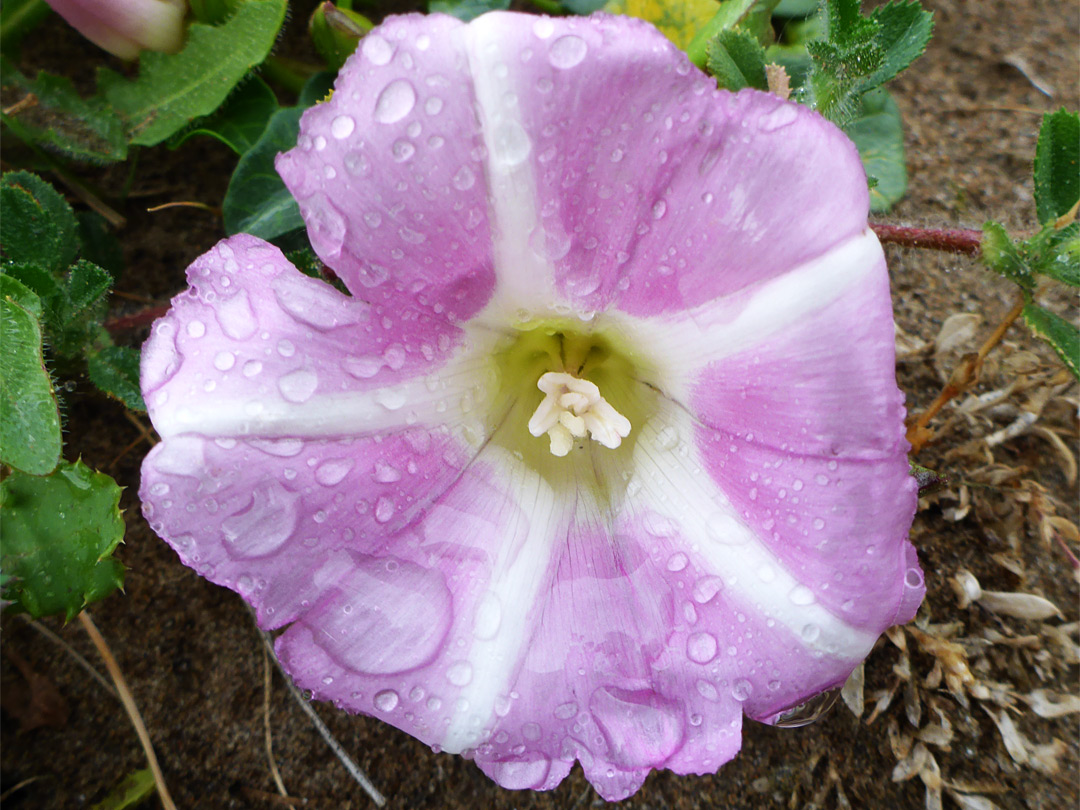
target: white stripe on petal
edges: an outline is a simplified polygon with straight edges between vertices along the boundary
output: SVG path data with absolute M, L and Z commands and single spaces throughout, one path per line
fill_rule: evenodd
M 685 405 L 696 374 L 706 365 L 751 349 L 765 342 L 845 295 L 856 285 L 877 273 L 885 274 L 882 250 L 875 234 L 868 229 L 862 234 L 842 243 L 816 259 L 768 281 L 693 309 L 652 318 L 637 318 L 613 311 L 604 314 L 604 322 L 623 335 L 628 344 L 647 350 L 656 362 L 661 379 L 649 381 L 660 386 L 666 395 Z
M 492 401 L 496 383 L 490 348 L 472 346 L 459 348 L 442 367 L 425 376 L 406 380 L 394 385 L 335 393 L 311 392 L 303 402 L 290 402 L 280 391 L 254 392 L 252 398 L 224 403 L 221 398 L 171 396 L 155 408 L 155 426 L 162 439 L 192 433 L 207 437 L 314 438 L 357 437 L 385 432 L 400 432 L 406 425 L 446 425 L 466 431 L 469 444 L 479 445 L 491 427 L 482 420 L 499 417 L 485 404 Z M 476 330 L 477 338 L 495 340 L 496 336 Z M 310 375 L 317 380 L 317 370 Z
M 520 462 L 508 451 L 489 445 L 482 455 L 482 463 L 492 466 L 498 480 L 504 481 L 507 502 L 498 550 L 492 566 L 487 592 L 478 600 L 473 622 L 473 642 L 463 662 L 471 669 L 471 679 L 459 693 L 459 706 L 443 739 L 442 748 L 452 754 L 482 743 L 481 731 L 496 714 L 497 699 L 510 691 L 510 683 L 524 655 L 541 588 L 550 575 L 549 569 L 558 529 L 565 531 L 572 504 L 558 504 L 555 491 L 541 476 Z
M 810 589 L 792 575 L 777 558 L 742 521 L 733 505 L 707 474 L 697 456 L 694 438 L 695 424 L 686 412 L 668 400 L 662 400 L 661 411 L 641 427 L 634 450 L 632 477 L 626 502 L 631 514 L 627 515 L 636 525 L 653 525 L 659 520 L 677 527 L 686 551 L 705 570 L 703 586 L 722 578 L 724 590 L 746 606 L 759 606 L 760 611 L 790 630 L 797 639 L 806 624 L 817 625 L 821 633 L 811 641 L 802 641 L 808 649 L 858 661 L 869 653 L 878 636 L 853 628 L 818 603 Z M 605 467 L 611 481 L 619 472 L 598 452 L 593 458 Z M 770 576 L 764 579 L 759 573 L 768 570 Z
M 486 162 L 490 221 L 493 239 L 496 282 L 494 297 L 486 312 L 511 313 L 541 301 L 555 301 L 553 267 L 531 246 L 544 243 L 544 233 L 537 207 L 538 195 L 531 156 L 532 142 L 523 124 L 516 102 L 516 74 L 513 67 L 519 59 L 518 52 L 507 52 L 505 45 L 514 42 L 501 35 L 500 29 L 506 25 L 505 15 L 493 14 L 479 17 L 463 30 L 482 136 L 487 152 Z

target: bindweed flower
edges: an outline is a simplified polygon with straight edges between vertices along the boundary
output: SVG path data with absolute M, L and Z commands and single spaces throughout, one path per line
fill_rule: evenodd
M 889 625 L 912 618 L 925 588 L 907 536 L 917 498 L 905 453 L 902 398 L 894 379 L 893 323 L 884 254 L 867 224 L 868 191 L 857 153 L 840 131 L 811 111 L 759 92 L 722 93 L 653 27 L 627 18 L 556 19 L 495 12 L 466 25 L 443 15 L 394 17 L 368 35 L 340 75 L 331 99 L 304 114 L 298 147 L 278 158 L 278 170 L 302 207 L 312 245 L 352 294 L 299 274 L 272 245 L 242 234 L 224 241 L 188 268 L 189 289 L 154 328 L 143 357 L 143 392 L 162 441 L 145 460 L 141 492 L 146 517 L 187 564 L 251 602 L 264 629 L 285 628 L 275 649 L 298 685 L 343 708 L 381 718 L 439 749 L 469 757 L 506 788 L 552 788 L 578 760 L 602 797 L 616 800 L 636 791 L 652 768 L 710 774 L 739 751 L 743 715 L 766 721 L 843 681 Z
M 183 41 L 185 16 L 187 9 L 187 0 L 47 0 L 49 5 L 84 36 L 105 50 L 124 59 L 135 59 L 142 50 L 173 52 L 179 50 Z

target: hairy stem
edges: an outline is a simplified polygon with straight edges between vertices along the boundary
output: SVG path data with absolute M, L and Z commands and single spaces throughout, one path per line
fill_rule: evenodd
M 978 256 L 981 250 L 982 231 L 970 229 L 947 229 L 923 228 L 893 225 L 882 223 L 870 223 L 871 228 L 882 243 L 891 243 L 909 247 L 928 249 Z

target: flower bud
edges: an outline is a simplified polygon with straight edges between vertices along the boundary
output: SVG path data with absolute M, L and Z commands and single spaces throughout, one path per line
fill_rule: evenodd
M 133 59 L 143 50 L 175 52 L 182 48 L 184 31 L 183 23 L 187 5 L 184 0 L 46 0 L 51 7 L 82 34 L 100 47 L 123 59 Z
M 355 50 L 359 41 L 373 26 L 371 21 L 350 9 L 336 7 L 332 2 L 323 2 L 316 9 L 309 22 L 309 31 L 316 49 L 325 60 L 332 70 L 338 70 Z

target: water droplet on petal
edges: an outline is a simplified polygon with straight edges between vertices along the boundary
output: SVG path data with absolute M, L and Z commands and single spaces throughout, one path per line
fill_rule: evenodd
M 475 183 L 476 178 L 474 172 L 467 166 L 462 166 L 454 176 L 452 180 L 454 187 L 461 191 L 469 190 Z
M 805 585 L 798 585 L 790 591 L 788 595 L 789 600 L 794 604 L 800 606 L 806 606 L 812 604 L 816 601 L 816 597 L 813 591 Z
M 416 100 L 416 92 L 411 83 L 404 79 L 396 79 L 388 84 L 380 94 L 376 102 L 373 114 L 375 121 L 386 124 L 394 123 L 404 118 L 414 107 Z M 370 38 L 365 38 L 364 43 L 368 42 Z
M 315 476 L 315 480 L 320 484 L 326 486 L 334 486 L 344 479 L 353 466 L 353 461 L 346 459 L 332 459 L 323 463 L 316 469 Z
M 214 367 L 218 370 L 223 372 L 231 369 L 235 365 L 236 357 L 231 352 L 225 351 L 221 351 L 216 354 L 214 360 Z
M 714 576 L 705 576 L 698 580 L 695 584 L 692 594 L 693 599 L 700 604 L 705 604 L 712 600 L 716 594 L 723 588 L 723 581 L 720 577 Z
M 281 377 L 278 382 L 278 388 L 283 398 L 287 401 L 295 403 L 303 403 L 312 397 L 318 385 L 318 377 L 314 372 L 306 369 L 299 369 Z
M 388 64 L 393 56 L 394 48 L 389 42 L 377 34 L 370 34 L 362 39 L 361 50 L 364 56 L 371 62 L 376 65 L 381 66 Z
M 548 39 L 554 32 L 555 28 L 554 23 L 550 18 L 545 17 L 541 17 L 533 23 L 532 29 L 534 34 L 540 39 Z
M 331 134 L 337 139 L 343 139 L 351 135 L 355 128 L 355 122 L 353 118 L 347 115 L 339 115 L 332 120 L 331 127 Z
M 568 720 L 574 717 L 578 711 L 578 707 L 576 703 L 572 702 L 568 702 L 559 705 L 555 708 L 553 713 L 556 718 L 564 720 Z
M 231 553 L 242 558 L 260 557 L 273 553 L 290 537 L 296 526 L 298 515 L 296 497 L 275 480 L 269 479 L 259 483 L 251 490 L 251 502 L 245 508 L 222 521 L 222 531 Z
M 473 631 L 475 637 L 482 640 L 487 640 L 495 637 L 501 623 L 502 611 L 500 601 L 494 593 L 488 592 L 481 599 L 478 605 Z
M 732 696 L 736 701 L 743 702 L 749 699 L 753 691 L 753 687 L 749 680 L 745 679 L 738 679 L 733 684 L 731 692 Z
M 677 552 L 668 559 L 667 566 L 668 571 L 677 572 L 684 570 L 687 566 L 689 561 L 688 557 L 685 553 Z
M 452 684 L 459 687 L 463 687 L 472 681 L 473 670 L 472 665 L 466 661 L 461 661 L 452 665 L 447 671 L 446 676 L 448 681 Z
M 205 324 L 201 321 L 197 320 L 193 320 L 188 323 L 186 328 L 187 334 L 193 338 L 200 338 L 205 334 L 206 330 Z
M 374 697 L 373 701 L 376 708 L 381 711 L 386 712 L 391 712 L 398 706 L 399 700 L 399 695 L 393 690 L 388 690 L 379 691 Z
M 574 67 L 582 62 L 586 55 L 588 50 L 587 44 L 581 37 L 572 34 L 562 36 L 553 42 L 549 51 L 549 61 L 555 68 L 566 69 Z
M 493 158 L 507 168 L 511 168 L 523 162 L 531 151 L 531 141 L 522 126 L 515 121 L 507 121 L 496 127 L 492 141 Z
M 707 663 L 715 658 L 717 653 L 717 641 L 711 634 L 703 632 L 693 634 L 688 637 L 686 649 L 688 658 L 696 663 L 703 664 Z

